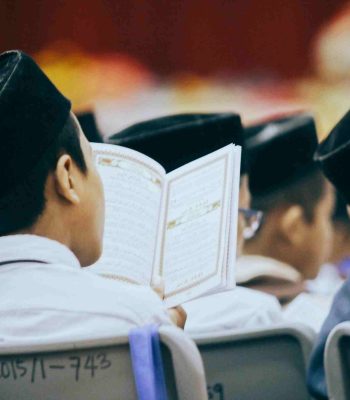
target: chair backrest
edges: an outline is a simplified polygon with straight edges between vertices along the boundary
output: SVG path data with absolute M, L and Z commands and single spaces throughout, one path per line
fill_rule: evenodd
M 299 400 L 310 399 L 306 385 L 306 368 L 315 337 L 314 332 L 306 326 L 294 324 L 273 327 L 269 329 L 223 332 L 214 335 L 198 336 L 194 338 L 203 359 L 207 382 L 209 399 L 218 400 L 234 399 L 245 400 L 265 399 L 274 400 Z
M 115 338 L 69 343 L 65 343 L 0 349 L 0 400 L 94 400 L 98 399 L 109 400 L 137 400 L 129 350 L 128 338 L 124 336 Z M 175 399 L 198 400 L 207 399 L 204 370 L 199 353 L 194 343 L 179 329 L 172 327 L 160 327 L 160 335 L 167 387 L 169 400 Z
M 325 352 L 325 366 L 328 394 L 330 399 L 338 400 L 346 400 L 350 398 L 350 322 L 344 322 L 335 327 L 330 334 L 327 340 Z

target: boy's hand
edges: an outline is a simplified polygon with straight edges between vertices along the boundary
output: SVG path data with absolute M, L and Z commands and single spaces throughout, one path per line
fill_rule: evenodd
M 179 306 L 172 308 L 168 309 L 168 313 L 171 320 L 176 326 L 183 329 L 185 325 L 187 317 L 187 315 L 185 311 L 181 306 Z M 153 279 L 152 288 L 158 295 L 163 301 L 164 297 L 164 281 L 161 276 L 157 276 Z
M 178 327 L 182 329 L 184 329 L 187 317 L 186 311 L 180 306 L 179 306 L 172 308 L 168 309 L 168 313 L 173 323 Z

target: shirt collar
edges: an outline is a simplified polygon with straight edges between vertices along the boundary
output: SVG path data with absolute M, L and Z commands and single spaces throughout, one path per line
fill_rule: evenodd
M 263 256 L 251 255 L 244 255 L 239 258 L 237 263 L 236 274 L 236 279 L 237 283 L 242 283 L 250 281 L 252 279 L 262 276 L 271 276 L 293 282 L 298 282 L 302 280 L 302 276 L 296 269 L 289 265 L 275 259 Z
M 81 268 L 79 261 L 70 249 L 64 245 L 56 241 L 36 235 L 25 234 L 23 235 L 12 235 L 0 237 L 0 262 L 4 262 L 14 260 L 27 259 L 40 261 L 52 264 L 61 264 L 77 268 Z

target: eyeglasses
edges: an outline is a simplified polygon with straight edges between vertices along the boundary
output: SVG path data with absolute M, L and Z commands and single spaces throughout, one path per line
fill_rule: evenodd
M 239 212 L 242 216 L 244 220 L 244 224 L 243 235 L 244 239 L 251 239 L 255 234 L 259 228 L 261 224 L 263 216 L 263 212 L 258 210 L 252 209 L 243 208 L 239 208 Z

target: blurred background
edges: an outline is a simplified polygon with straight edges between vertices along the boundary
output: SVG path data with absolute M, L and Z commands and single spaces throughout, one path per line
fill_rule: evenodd
M 100 130 L 107 137 L 128 125 L 145 118 L 186 111 L 235 111 L 240 113 L 244 122 L 249 123 L 267 116 L 302 109 L 310 110 L 315 113 L 320 135 L 324 136 L 335 123 L 350 107 L 350 1 L 340 0 L 94 0 L 0 0 L 0 51 L 19 48 L 32 55 L 64 94 L 72 100 L 74 111 L 94 110 Z

